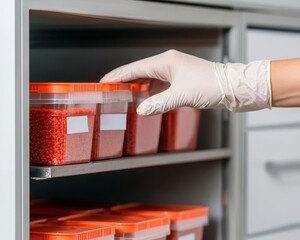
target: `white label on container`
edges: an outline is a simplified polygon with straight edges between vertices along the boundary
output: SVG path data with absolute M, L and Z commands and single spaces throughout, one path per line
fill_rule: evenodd
M 101 114 L 100 117 L 100 130 L 126 130 L 126 125 L 127 115 L 125 114 Z
M 88 128 L 88 116 L 75 116 L 73 117 L 67 117 L 67 134 L 84 133 L 89 131 Z
M 185 235 L 179 237 L 179 240 L 195 240 L 195 234 L 193 233 Z

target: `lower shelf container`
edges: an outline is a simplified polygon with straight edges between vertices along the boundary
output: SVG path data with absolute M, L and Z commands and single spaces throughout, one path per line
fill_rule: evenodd
M 167 236 L 170 232 L 170 221 L 169 217 L 139 217 L 127 216 L 108 214 L 92 214 L 94 215 L 89 215 L 71 219 L 67 219 L 64 224 L 72 224 L 99 225 L 107 225 L 115 227 L 116 231 L 115 240 L 165 240 Z
M 113 240 L 115 231 L 113 227 L 105 226 L 101 226 L 77 225 L 63 225 L 60 223 L 46 223 L 42 224 L 32 224 L 30 227 L 30 240 Z
M 203 228 L 207 225 L 208 221 L 208 207 L 192 206 L 170 205 L 156 205 L 138 204 L 132 203 L 134 204 L 128 204 L 117 206 L 112 208 L 112 211 L 121 214 L 125 215 L 138 216 L 146 216 L 150 217 L 159 216 L 169 216 L 171 220 L 171 233 L 168 237 L 168 240 L 201 240 L 203 235 Z

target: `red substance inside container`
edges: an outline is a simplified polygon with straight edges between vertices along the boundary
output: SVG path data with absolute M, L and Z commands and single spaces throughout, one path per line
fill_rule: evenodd
M 59 165 L 84 162 L 90 161 L 91 155 L 92 140 L 95 114 L 95 111 L 88 109 L 58 109 L 36 108 L 30 108 L 30 163 L 37 165 Z M 88 132 L 81 133 L 67 134 L 67 117 L 71 116 L 88 116 Z
M 180 238 L 185 238 L 185 240 L 202 240 L 203 236 L 203 227 L 198 227 L 193 229 L 182 231 L 171 231 L 171 233 L 167 238 L 167 240 L 180 240 Z
M 183 107 L 163 114 L 162 126 L 159 146 L 159 150 L 164 151 L 194 150 L 196 147 L 198 138 L 198 134 L 200 119 L 200 110 L 188 107 Z
M 117 114 L 121 112 L 114 112 L 112 109 L 106 110 L 104 106 L 100 104 L 98 104 L 97 108 L 97 112 L 95 120 L 94 135 L 92 151 L 92 158 L 93 160 L 97 160 L 115 158 L 121 157 L 123 152 L 123 146 L 124 140 L 125 130 L 102 130 L 100 129 L 101 123 L 101 114 L 106 114 L 104 113 L 113 114 Z M 123 113 L 120 114 L 124 114 L 124 111 Z
M 145 117 L 143 116 L 139 116 L 136 111 L 138 105 L 134 103 L 130 103 L 128 108 L 127 127 L 125 138 L 124 151 L 125 154 L 130 155 L 147 154 L 156 153 L 158 150 L 159 139 L 161 126 L 162 115 L 149 116 Z
M 124 138 L 125 131 L 123 130 L 102 130 L 100 131 L 95 131 L 94 134 L 93 148 L 92 159 L 95 160 L 102 159 L 117 158 L 122 156 L 122 150 Z

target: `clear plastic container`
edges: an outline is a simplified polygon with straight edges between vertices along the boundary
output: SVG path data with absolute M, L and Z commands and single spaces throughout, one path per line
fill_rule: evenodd
M 165 216 L 169 216 L 171 220 L 171 233 L 168 237 L 168 240 L 201 240 L 203 235 L 203 227 L 208 224 L 208 207 L 193 206 L 171 205 L 152 205 L 133 203 L 131 204 L 126 204 L 117 206 L 112 208 L 111 210 L 120 214 L 135 216 L 146 216 L 150 217 Z
M 72 219 L 66 220 L 65 223 L 70 224 L 79 224 L 100 225 L 98 224 L 114 226 L 116 230 L 115 239 L 116 240 L 164 240 L 170 232 L 170 218 L 165 216 L 163 217 L 145 217 L 141 216 L 137 217 L 107 214 L 94 214 L 92 215 L 84 216 Z
M 97 106 L 97 112 L 95 122 L 93 144 L 92 156 L 92 160 L 99 160 L 104 159 L 117 158 L 122 156 L 127 115 L 128 102 L 132 101 L 132 94 L 130 84 L 115 83 L 103 84 L 97 84 L 97 91 L 100 97 Z
M 64 225 L 56 223 L 51 223 L 39 224 L 32 224 L 30 227 L 30 240 L 82 240 L 113 240 L 115 231 L 114 227 L 106 226 L 100 226 L 78 225 Z
M 160 139 L 159 148 L 160 151 L 185 151 L 192 150 L 196 149 L 198 137 L 198 133 L 200 121 L 200 110 L 188 107 L 183 107 L 163 114 L 163 118 L 162 123 Z
M 136 112 L 138 105 L 147 98 L 149 97 L 149 89 L 150 85 L 147 83 L 141 84 L 135 83 L 137 84 L 131 84 L 133 93 L 133 102 L 129 104 L 128 111 L 127 124 L 127 128 L 125 136 L 124 149 L 124 154 L 129 155 L 134 155 L 149 154 L 156 153 L 158 150 L 159 139 L 162 119 L 162 114 L 157 115 L 153 116 L 139 116 Z
M 91 153 L 93 133 L 96 106 L 95 101 L 95 84 L 71 83 L 30 83 L 30 163 L 34 165 L 60 165 L 87 162 L 91 160 Z

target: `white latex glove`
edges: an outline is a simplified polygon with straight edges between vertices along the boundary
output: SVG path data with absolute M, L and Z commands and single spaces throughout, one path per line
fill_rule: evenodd
M 136 112 L 141 115 L 150 115 L 162 113 L 183 106 L 188 106 L 200 109 L 217 108 L 226 108 L 231 111 L 251 111 L 266 108 L 271 108 L 270 69 L 270 61 L 257 61 L 246 65 L 229 63 L 225 64 L 211 62 L 186 54 L 174 50 L 170 50 L 161 54 L 131 63 L 118 68 L 105 75 L 100 81 L 103 82 L 125 82 L 143 78 L 152 78 L 170 82 L 171 86 L 165 91 L 150 97 L 140 104 Z

